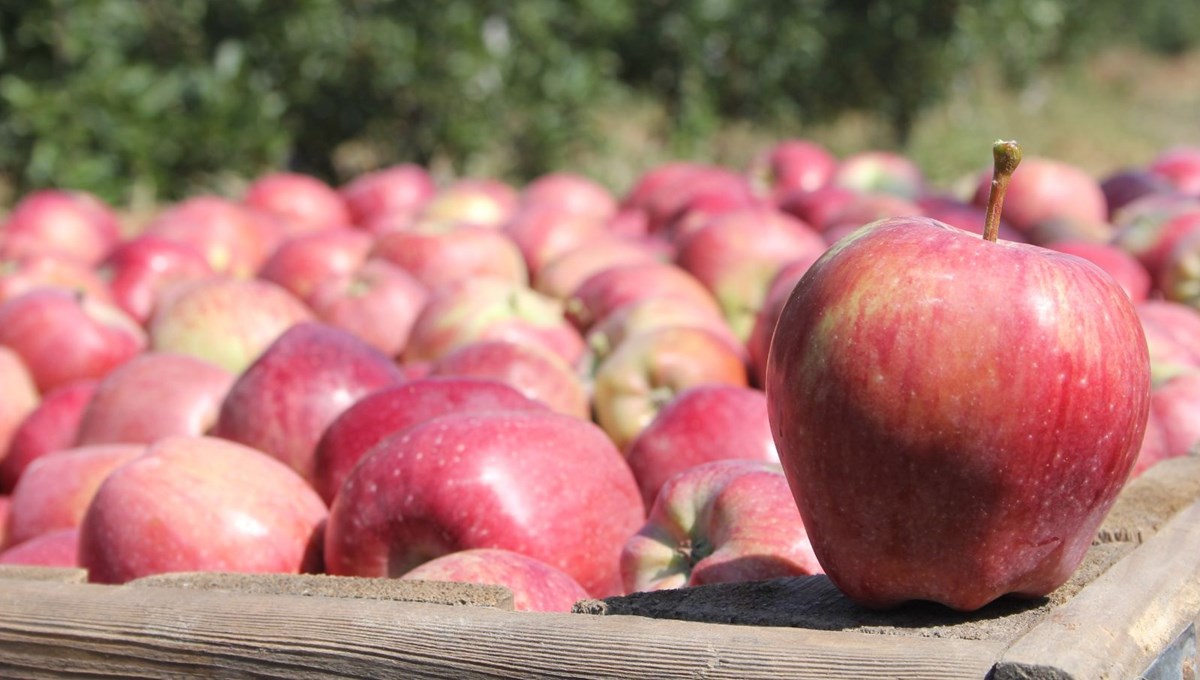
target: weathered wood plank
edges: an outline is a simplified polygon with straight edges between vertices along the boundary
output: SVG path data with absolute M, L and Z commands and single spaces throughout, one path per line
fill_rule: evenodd
M 9 581 L 0 588 L 0 676 L 46 678 L 69 674 L 165 677 L 192 674 L 222 677 L 334 678 L 423 677 L 488 678 L 783 678 L 983 678 L 1004 646 L 998 642 L 905 638 L 852 633 L 694 623 L 623 616 L 604 617 L 508 612 L 490 608 L 283 595 L 255 595 L 232 592 Z
M 1157 656 L 1195 619 L 1200 606 L 1200 502 L 1183 510 L 1159 529 L 1155 535 L 1110 568 L 1068 602 L 1048 613 L 1044 619 L 1006 650 L 996 668 L 993 680 L 1016 678 L 1076 678 L 1095 680 L 1106 678 L 1134 678 L 1147 669 Z
M 1099 529 L 1095 543 L 1130 542 L 1139 543 L 1153 535 L 1158 529 L 1180 511 L 1200 498 L 1200 455 L 1190 455 L 1163 461 L 1153 466 L 1137 478 L 1128 483 Z

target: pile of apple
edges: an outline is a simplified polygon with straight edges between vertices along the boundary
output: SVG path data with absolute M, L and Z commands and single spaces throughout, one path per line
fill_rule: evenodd
M 43 190 L 21 198 L 0 229 L 0 563 L 85 567 L 95 582 L 114 583 L 175 571 L 278 572 L 475 581 L 508 585 L 519 609 L 564 610 L 580 599 L 644 590 L 822 572 L 779 458 L 768 415 L 769 351 L 777 321 L 798 281 L 835 243 L 880 218 L 928 217 L 981 234 L 991 175 L 981 172 L 976 193 L 964 197 L 929 186 L 916 164 L 897 154 L 872 150 L 840 158 L 808 140 L 787 140 L 766 151 L 746 170 L 679 161 L 650 169 L 622 197 L 575 173 L 550 173 L 522 187 L 477 177 L 439 185 L 418 165 L 402 165 L 363 175 L 337 189 L 300 173 L 276 173 L 257 178 L 240 199 L 201 195 L 170 205 L 134 230 L 98 199 L 77 191 Z M 1008 188 L 1000 238 L 1037 244 L 1091 261 L 1121 285 L 1144 328 L 1154 380 L 1146 432 L 1132 474 L 1196 448 L 1200 426 L 1200 149 L 1180 148 L 1102 181 L 1055 159 L 1026 158 Z M 854 429 L 852 414 L 832 415 L 831 428 Z M 897 279 L 893 295 L 912 295 Z

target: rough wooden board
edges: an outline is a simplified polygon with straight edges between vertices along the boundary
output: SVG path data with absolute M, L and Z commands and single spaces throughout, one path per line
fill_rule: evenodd
M 979 640 L 1010 641 L 1035 625 L 1050 611 L 1068 600 L 1106 569 L 1133 549 L 1134 545 L 1126 543 L 1093 546 L 1083 564 L 1070 581 L 1048 597 L 1035 600 L 1002 599 L 976 612 L 963 614 L 932 603 L 914 603 L 892 610 L 880 612 L 859 607 L 849 600 L 824 576 L 787 578 L 758 582 L 707 585 L 681 589 L 642 593 L 581 602 L 576 606 L 576 612 L 609 615 L 629 615 L 702 622 L 746 625 L 798 627 L 819 630 L 853 631 L 872 634 Z
M 130 581 L 125 587 L 170 587 L 188 589 L 219 590 L 261 595 L 291 595 L 401 601 L 456 605 L 485 606 L 508 610 L 513 610 L 513 594 L 509 589 L 499 585 L 412 580 L 344 577 L 324 575 L 214 573 L 189 572 L 157 575 Z
M 85 569 L 16 565 L 0 565 L 0 579 L 10 579 L 48 581 L 67 583 L 86 583 L 88 573 Z
M 796 629 L 735 626 L 617 616 L 608 617 L 510 612 L 481 607 L 452 607 L 432 604 L 152 587 L 139 588 L 10 581 L 0 584 L 0 677 L 52 678 L 71 674 L 149 678 L 195 675 L 212 677 L 337 678 L 652 678 L 837 678 L 984 678 L 1004 646 L 995 642 L 893 637 Z
M 1118 500 L 1101 526 L 1096 538 L 1097 543 L 1131 541 L 1139 543 L 1148 538 L 1177 513 L 1200 497 L 1200 455 L 1192 455 L 1162 461 L 1128 483 Z
M 1003 655 L 992 680 L 1024 678 L 1077 678 L 1093 680 L 1136 677 L 1194 620 L 1200 607 L 1200 502 L 1182 511 L 1137 549 L 1116 564 L 1068 602 L 1048 613 L 1041 623 L 1015 642 Z

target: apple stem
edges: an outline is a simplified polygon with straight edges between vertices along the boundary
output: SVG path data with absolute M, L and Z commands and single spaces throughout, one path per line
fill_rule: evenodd
M 1016 141 L 1009 141 L 997 140 L 993 145 L 994 168 L 986 210 L 985 223 L 983 238 L 995 243 L 998 239 L 1001 211 L 1005 193 L 1012 175 L 1021 160 L 1021 149 Z

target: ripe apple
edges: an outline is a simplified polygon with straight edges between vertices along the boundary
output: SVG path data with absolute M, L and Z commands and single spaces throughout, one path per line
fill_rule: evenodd
M 504 227 L 504 232 L 522 253 L 530 276 L 535 278 L 542 267 L 555 258 L 573 249 L 606 237 L 609 232 L 604 221 L 591 215 L 569 212 L 564 208 L 541 206 L 523 206 Z
M 211 277 L 215 273 L 207 259 L 191 245 L 151 234 L 144 234 L 118 244 L 96 270 L 107 283 L 115 304 L 140 324 L 146 324 L 161 300 L 173 287 Z
M 431 291 L 469 279 L 488 277 L 522 285 L 528 283 L 528 272 L 523 255 L 515 243 L 502 230 L 472 225 L 458 225 L 447 229 L 427 227 L 389 231 L 378 236 L 371 252 L 372 257 L 383 259 L 404 269 Z
M 5 547 L 9 547 L 54 530 L 78 527 L 98 488 L 111 472 L 145 452 L 146 447 L 139 444 L 113 444 L 71 448 L 54 452 L 40 458 L 31 463 L 13 490 L 7 527 Z
M 77 527 L 52 531 L 35 537 L 0 552 L 0 565 L 16 565 L 72 568 L 78 566 L 78 551 L 79 531 Z
M 319 545 L 314 545 L 314 537 L 327 517 L 326 506 L 306 482 L 285 465 L 259 451 L 232 442 L 206 437 L 168 437 L 151 446 L 145 453 L 113 471 L 98 489 L 80 525 L 79 564 L 88 570 L 91 582 L 120 583 L 151 574 L 181 571 L 206 571 L 295 573 L 311 570 L 319 561 Z
M 1021 171 L 1014 175 L 1007 190 L 1005 219 L 1017 231 L 1028 234 L 1036 225 L 1052 218 L 1068 218 L 1101 223 L 1107 222 L 1108 213 L 1106 200 L 1097 180 L 1077 166 L 1058 160 L 1034 157 L 1022 160 Z M 973 202 L 981 207 L 987 204 L 992 178 L 981 173 Z
M 591 415 L 591 406 L 586 388 L 574 369 L 556 354 L 530 345 L 502 341 L 480 340 L 462 346 L 433 362 L 430 376 L 456 376 L 495 380 L 509 385 L 528 398 L 543 403 L 554 411 L 588 420 Z
M 147 342 L 146 334 L 138 323 L 115 306 L 57 288 L 43 288 L 34 290 L 0 304 L 0 344 L 11 349 L 19 356 L 42 394 L 75 380 L 102 377 L 144 349 Z
M 433 361 L 470 342 L 486 339 L 526 343 L 555 352 L 570 365 L 575 365 L 583 354 L 584 346 L 582 336 L 564 317 L 563 302 L 541 294 L 522 284 L 488 278 L 470 278 L 434 292 L 414 323 L 403 355 L 405 362 Z
M 167 435 L 206 435 L 216 421 L 219 408 L 235 377 L 231 372 L 205 360 L 182 354 L 148 351 L 132 358 L 101 379 L 81 416 L 77 441 L 79 445 L 127 443 L 151 444 Z
M 525 186 L 521 193 L 520 202 L 523 207 L 551 208 L 558 212 L 597 219 L 602 221 L 611 218 L 618 210 L 617 201 L 609 190 L 597 182 L 579 174 L 560 171 L 546 174 L 536 178 Z
M 741 354 L 735 351 L 721 338 L 702 328 L 692 327 L 666 327 L 630 336 L 601 362 L 595 373 L 593 391 L 593 407 L 596 421 L 623 452 L 633 440 L 680 391 L 705 383 L 715 383 L 743 386 L 747 384 L 746 368 Z
M 336 575 L 397 576 L 443 554 L 474 548 L 504 548 L 539 559 L 569 574 L 593 596 L 602 597 L 621 592 L 618 558 L 624 541 L 644 523 L 644 513 L 632 474 L 611 441 L 592 423 L 548 411 L 461 412 L 418 424 L 380 442 L 353 469 L 331 507 L 326 533 L 325 555 L 328 572 Z
M 828 576 L 851 599 L 870 608 L 887 608 L 912 599 L 934 600 L 959 610 L 974 610 L 1005 594 L 1039 598 L 1063 584 L 1078 566 L 1132 468 L 1145 429 L 1149 407 L 1150 370 L 1146 342 L 1133 303 L 1113 279 L 1088 261 L 1025 244 L 995 241 L 1000 201 L 1020 154 L 1014 142 L 997 142 L 995 182 L 984 239 L 926 218 L 887 219 L 846 238 L 815 263 L 796 286 L 778 322 L 768 364 L 766 388 L 770 418 L 779 454 L 816 552 Z
M 339 191 L 354 224 L 371 231 L 370 225 L 382 218 L 401 219 L 414 216 L 437 190 L 427 170 L 419 165 L 411 163 L 404 163 L 361 174 L 341 187 Z
M 9 348 L 0 346 L 0 396 L 0 435 L 0 466 L 4 458 L 11 454 L 10 446 L 19 432 L 22 424 L 39 405 L 40 397 L 34 378 L 18 354 Z
M 1129 204 L 1114 218 L 1116 231 L 1111 242 L 1137 258 L 1150 274 L 1155 283 L 1159 281 L 1170 253 L 1181 241 L 1200 231 L 1200 202 L 1170 197 L 1149 196 Z
M 400 577 L 405 580 L 419 580 L 476 583 L 505 586 L 513 593 L 513 610 L 518 611 L 570 612 L 576 602 L 590 597 L 587 591 L 565 572 L 542 561 L 514 551 L 496 548 L 477 548 L 450 553 L 423 563 Z
M 832 176 L 838 164 L 836 157 L 823 146 L 813 141 L 804 139 L 786 139 L 775 144 L 762 152 L 752 160 L 747 172 L 752 186 L 758 194 L 777 200 L 796 191 L 813 191 L 825 185 Z
M 746 352 L 741 342 L 734 334 L 723 317 L 708 304 L 697 305 L 683 303 L 675 298 L 651 296 L 621 305 L 611 311 L 602 319 L 590 327 L 585 337 L 587 350 L 579 366 L 584 375 L 593 375 L 600 364 L 628 338 L 653 330 L 671 327 L 694 327 L 706 330 L 721 339 L 735 354 L 742 355 Z
M 258 210 L 279 216 L 287 222 L 291 233 L 303 233 L 350 225 L 352 221 L 351 213 L 339 193 L 321 180 L 305 174 L 289 172 L 275 172 L 260 177 L 251 182 L 242 199 L 243 204 Z
M 257 273 L 258 278 L 280 285 L 302 301 L 308 301 L 310 295 L 319 284 L 329 278 L 346 274 L 358 268 L 366 259 L 373 245 L 372 235 L 344 226 L 303 233 L 289 238 L 281 243 L 267 259 Z
M 698 220 L 732 209 L 747 207 L 759 202 L 747 177 L 730 169 L 713 165 L 698 165 L 665 183 L 648 196 L 645 205 L 645 210 L 648 216 L 648 233 L 662 235 L 669 239 L 674 231 L 682 224 L 692 220 Z
M 185 354 L 207 360 L 236 374 L 244 370 L 272 342 L 294 324 L 312 319 L 312 313 L 301 301 L 278 285 L 266 281 L 218 276 L 180 286 L 163 299 L 147 325 L 152 350 Z
M 1073 255 L 1092 262 L 1102 269 L 1116 280 L 1135 303 L 1145 300 L 1149 295 L 1151 287 L 1150 275 L 1138 261 L 1125 251 L 1111 244 L 1078 240 L 1050 242 L 1046 247 L 1061 252 Z
M 565 316 L 580 332 L 586 332 L 592 325 L 604 319 L 609 313 L 626 304 L 650 297 L 669 298 L 681 304 L 709 307 L 720 315 L 721 310 L 718 302 L 712 294 L 696 277 L 677 265 L 659 262 L 612 266 L 588 277 L 574 290 L 565 302 Z
M 1192 371 L 1172 378 L 1160 384 L 1155 385 L 1151 392 L 1151 412 L 1159 424 L 1163 438 L 1164 452 L 1163 457 L 1176 457 L 1200 452 L 1200 375 L 1200 371 Z
M 1174 187 L 1166 179 L 1143 168 L 1126 168 L 1114 172 L 1101 179 L 1100 187 L 1105 196 L 1110 221 L 1122 208 L 1134 201 L 1148 195 L 1174 193 Z
M 317 443 L 325 428 L 343 411 L 366 394 L 404 381 L 404 375 L 391 358 L 345 331 L 315 322 L 304 322 L 291 327 L 262 352 L 260 357 L 240 374 L 222 401 L 213 434 L 252 447 L 278 459 L 296 471 L 306 480 L 314 480 L 314 457 Z
M 37 288 L 54 287 L 70 291 L 79 291 L 90 298 L 105 302 L 111 302 L 113 297 L 105 280 L 92 266 L 59 254 L 43 254 L 17 257 L 0 260 L 0 303 Z
M 1200 369 L 1200 315 L 1192 308 L 1177 302 L 1155 299 L 1150 299 L 1137 304 L 1137 312 L 1148 343 L 1152 375 L 1156 384 L 1182 373 Z
M 77 441 L 79 427 L 83 414 L 95 391 L 98 380 L 87 379 L 69 383 L 47 392 L 35 408 L 26 415 L 12 435 L 6 454 L 0 462 L 0 490 L 7 492 L 12 490 L 28 465 L 35 460 L 54 451 L 73 447 Z M 11 387 L 4 391 L 9 395 L 15 394 Z M 4 355 L 4 351 L 0 350 L 0 358 Z M 6 400 L 5 404 L 13 403 Z
M 308 303 L 317 319 L 331 326 L 347 331 L 389 356 L 398 357 L 406 347 L 413 324 L 428 300 L 429 294 L 425 287 L 405 270 L 387 261 L 369 257 L 360 267 L 350 273 L 332 277 L 318 284 L 309 297 Z
M 512 387 L 493 380 L 461 377 L 423 377 L 406 383 L 384 388 L 362 397 L 333 420 L 324 431 L 316 447 L 314 486 L 324 500 L 331 504 L 351 470 L 370 449 L 388 436 L 419 423 L 447 414 L 494 410 L 545 410 L 546 406 L 523 396 Z
M 912 160 L 894 152 L 879 150 L 868 150 L 855 153 L 841 159 L 829 180 L 830 185 L 848 188 L 860 193 L 888 194 L 911 200 L 917 198 L 924 192 L 925 184 L 924 174 Z
M 279 217 L 253 209 L 230 200 L 216 196 L 201 195 L 192 197 L 168 207 L 153 218 L 146 226 L 143 233 L 186 244 L 200 252 L 215 272 L 241 278 L 252 277 L 285 235 L 285 228 Z
M 699 280 L 715 297 L 730 328 L 743 343 L 751 332 L 755 317 L 763 305 L 770 282 L 781 268 L 789 261 L 808 258 L 814 260 L 827 249 L 827 245 L 820 235 L 798 220 L 769 206 L 729 212 L 714 218 L 682 241 L 675 262 Z
M 801 220 L 819 232 L 824 233 L 830 225 L 830 217 L 840 211 L 844 206 L 855 201 L 860 193 L 848 188 L 828 184 L 810 191 L 793 191 L 779 198 L 776 202 L 780 210 Z
M 19 200 L 0 228 L 4 236 L 0 256 L 7 258 L 52 254 L 64 256 L 89 265 L 95 264 L 104 258 L 121 237 L 121 227 L 116 213 L 98 198 L 85 192 L 44 189 L 30 193 Z
M 736 459 L 779 463 L 779 458 L 768 421 L 766 398 L 762 391 L 742 386 L 710 384 L 689 388 L 679 393 L 659 411 L 652 421 L 632 442 L 627 453 L 627 460 L 637 482 L 647 509 L 651 508 L 660 489 L 667 480 L 692 467 L 719 460 Z
M 718 583 L 742 582 L 822 573 L 785 477 L 778 463 L 743 460 L 718 460 L 690 468 L 666 480 L 644 526 L 626 542 L 621 555 L 621 569 L 624 586 L 627 593 Z
M 778 318 L 793 288 L 820 255 L 811 255 L 792 261 L 780 268 L 770 283 L 749 335 L 745 343 L 751 382 L 758 387 L 765 385 L 765 375 L 770 346 Z
M 922 214 L 923 210 L 918 204 L 911 200 L 887 193 L 865 193 L 859 195 L 825 216 L 821 232 L 826 242 L 830 244 L 835 243 L 847 234 L 865 225 L 883 218 L 913 216 Z
M 1165 150 L 1153 159 L 1147 166 L 1147 170 L 1153 174 L 1165 179 L 1180 192 L 1186 194 L 1194 196 L 1200 196 L 1200 147 L 1192 146 L 1179 146 Z
M 448 225 L 471 225 L 487 228 L 499 228 L 511 218 L 519 203 L 519 194 L 513 187 L 499 180 L 479 177 L 475 178 L 461 178 L 442 188 L 426 201 L 417 219 L 426 223 Z
M 986 211 L 984 207 L 941 196 L 925 196 L 918 202 L 920 214 L 953 226 L 982 235 L 985 227 Z M 1025 234 L 1018 232 L 1001 219 L 998 238 L 1010 241 L 1028 241 L 1029 239 Z
M 659 241 L 625 237 L 608 237 L 583 243 L 554 257 L 534 271 L 533 287 L 539 292 L 557 299 L 565 300 L 590 276 L 616 266 L 662 262 L 670 258 L 658 246 Z

